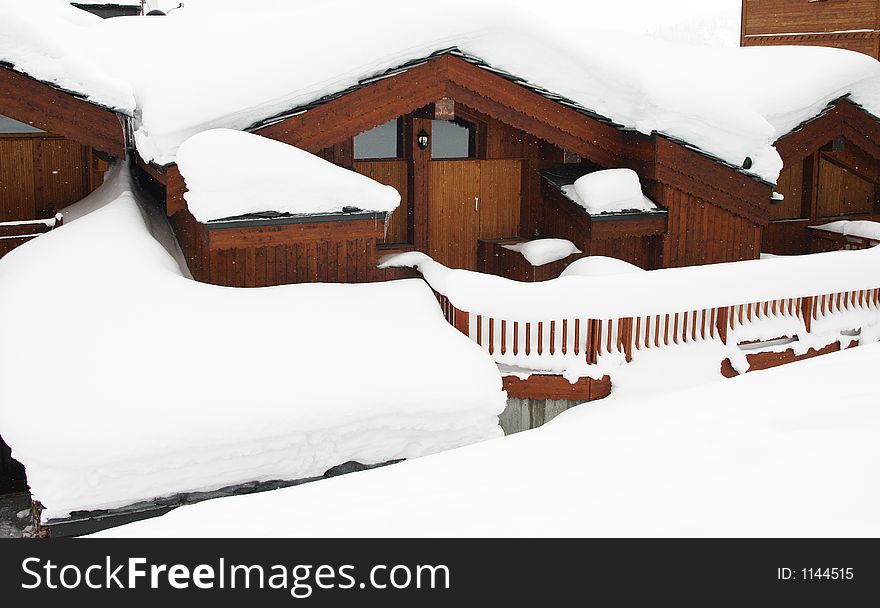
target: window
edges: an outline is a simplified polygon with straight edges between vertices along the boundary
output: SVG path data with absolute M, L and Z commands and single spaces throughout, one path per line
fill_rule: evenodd
M 34 133 L 42 133 L 43 131 L 30 125 L 15 120 L 2 115 L 0 115 L 0 133 L 5 134 Z
M 379 126 L 355 136 L 354 141 L 354 156 L 355 160 L 399 158 L 399 128 L 398 119 L 394 119 Z
M 433 120 L 432 125 L 432 158 L 441 159 L 467 158 L 473 156 L 473 128 L 466 123 L 440 120 Z

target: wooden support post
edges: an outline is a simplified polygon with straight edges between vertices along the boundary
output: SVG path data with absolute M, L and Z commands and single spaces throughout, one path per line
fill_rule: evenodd
M 428 252 L 428 224 L 429 164 L 431 157 L 431 150 L 430 145 L 424 150 L 418 147 L 418 135 L 422 130 L 427 133 L 430 141 L 431 136 L 432 120 L 428 119 L 406 117 L 405 122 L 406 155 L 408 162 L 408 193 L 409 201 L 408 208 L 411 212 L 407 218 L 408 235 L 415 248 L 424 252 Z

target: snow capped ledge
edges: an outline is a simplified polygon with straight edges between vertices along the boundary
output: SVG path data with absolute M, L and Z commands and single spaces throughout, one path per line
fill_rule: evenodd
M 198 134 L 188 139 L 179 149 L 178 166 L 187 186 L 185 197 L 190 211 L 197 220 L 204 223 L 258 214 L 306 216 L 365 212 L 388 213 L 399 207 L 401 196 L 393 187 L 383 185 L 355 172 L 338 166 L 293 146 L 248 133 L 227 129 L 213 129 Z

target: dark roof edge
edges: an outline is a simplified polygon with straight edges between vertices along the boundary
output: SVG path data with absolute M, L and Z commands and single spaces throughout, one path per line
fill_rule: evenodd
M 317 223 L 327 223 L 345 221 L 374 220 L 380 220 L 384 222 L 387 212 L 374 212 L 358 211 L 356 212 L 346 212 L 311 214 L 280 214 L 271 216 L 247 215 L 212 220 L 204 224 L 209 230 L 216 230 L 287 225 Z

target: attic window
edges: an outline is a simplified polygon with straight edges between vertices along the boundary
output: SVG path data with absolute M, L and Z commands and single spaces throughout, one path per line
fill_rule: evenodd
M 394 119 L 354 137 L 354 156 L 355 160 L 372 159 L 388 159 L 399 158 L 399 119 Z
M 474 131 L 472 126 L 465 122 L 459 120 L 455 121 L 436 120 L 432 122 L 432 158 L 439 159 L 469 158 L 474 156 Z
M 44 131 L 31 125 L 24 123 L 2 115 L 0 115 L 0 134 L 15 134 L 38 133 L 43 133 Z

